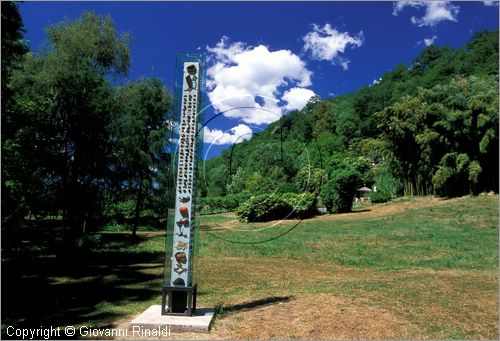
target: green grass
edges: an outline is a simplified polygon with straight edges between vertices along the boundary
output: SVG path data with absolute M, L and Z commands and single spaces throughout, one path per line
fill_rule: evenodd
M 382 270 L 421 268 L 442 269 L 446 268 L 467 269 L 496 269 L 498 265 L 498 206 L 496 201 L 486 197 L 472 197 L 436 208 L 431 207 L 410 209 L 396 216 L 390 216 L 360 220 L 331 221 L 314 219 L 298 221 L 293 224 L 287 223 L 274 228 L 262 229 L 267 224 L 247 224 L 246 229 L 255 228 L 254 232 L 225 230 L 201 232 L 200 245 L 200 254 L 209 257 L 222 255 L 227 257 L 272 256 L 294 259 L 312 260 L 317 259 L 342 265 L 350 265 Z M 218 223 L 223 226 L 231 218 L 226 215 L 219 218 L 212 216 L 208 224 Z M 256 242 L 269 240 L 284 233 L 282 237 L 273 241 L 254 244 Z M 229 243 L 219 238 L 230 239 Z
M 269 223 L 242 224 L 238 222 L 232 213 L 198 216 L 200 227 L 196 232 L 195 280 L 199 283 L 199 304 L 203 306 L 218 306 L 220 311 L 229 311 L 219 318 L 229 319 L 239 310 L 233 305 L 277 296 L 306 297 L 320 293 L 351 300 L 364 299 L 363 304 L 393 312 L 416 327 L 422 334 L 402 334 L 400 338 L 497 338 L 498 332 L 498 289 L 498 195 L 461 198 L 443 201 L 433 206 L 420 205 L 421 199 L 410 199 L 368 208 L 374 211 L 404 205 L 406 209 L 373 216 L 354 213 L 332 218 L 327 216 L 303 220 L 288 221 L 271 228 Z M 165 235 L 161 233 L 141 232 L 138 241 L 131 240 L 128 232 L 104 232 L 86 239 L 78 249 L 68 251 L 61 243 L 62 230 L 43 221 L 39 226 L 3 229 L 2 236 L 2 331 L 7 325 L 26 326 L 53 325 L 92 325 L 96 327 L 108 327 L 117 321 L 129 318 L 151 305 L 160 303 L 164 263 Z M 226 333 L 238 332 L 238 324 L 248 323 L 238 313 Z M 287 338 L 281 334 L 275 334 L 279 338 Z

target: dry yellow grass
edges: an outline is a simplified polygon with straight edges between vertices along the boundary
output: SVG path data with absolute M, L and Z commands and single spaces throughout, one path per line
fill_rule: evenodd
M 224 262 L 228 276 L 221 278 L 212 271 L 220 265 L 215 263 L 205 267 L 206 277 L 200 285 L 207 291 L 214 290 L 227 290 L 226 301 L 220 302 L 227 311 L 216 318 L 213 329 L 208 334 L 188 333 L 173 333 L 169 339 L 446 339 L 456 335 L 471 339 L 498 339 L 498 277 L 493 271 L 430 270 L 379 271 L 326 264 L 309 264 L 299 261 L 287 261 L 285 272 L 283 264 L 279 258 L 257 259 L 224 258 L 217 262 Z M 213 276 L 217 276 L 217 283 L 239 279 L 238 287 L 225 288 L 223 284 L 215 284 Z M 271 297 L 277 297 L 276 302 L 252 307 L 251 303 Z M 497 289 L 487 291 L 471 288 L 468 283 Z M 200 305 L 207 306 L 206 300 L 200 295 Z M 265 286 L 259 285 L 261 278 L 266 278 Z M 231 309 L 235 305 L 241 305 L 238 309 Z M 244 308 L 246 303 L 251 308 Z

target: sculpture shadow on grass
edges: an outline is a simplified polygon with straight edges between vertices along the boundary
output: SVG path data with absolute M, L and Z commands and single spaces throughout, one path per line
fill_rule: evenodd
M 216 313 L 220 316 L 236 312 L 240 312 L 245 311 L 256 309 L 268 306 L 286 302 L 293 300 L 294 296 L 271 296 L 273 297 L 268 297 L 248 302 L 233 305 L 229 305 L 225 306 L 220 305 L 216 307 Z

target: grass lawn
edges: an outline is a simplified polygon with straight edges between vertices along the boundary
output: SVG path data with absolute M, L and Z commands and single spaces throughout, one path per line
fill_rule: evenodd
M 446 200 L 431 198 L 418 198 L 371 206 L 355 213 L 323 216 L 311 219 L 266 223 L 242 224 L 230 213 L 197 217 L 201 225 L 196 240 L 195 278 L 199 287 L 198 306 L 218 307 L 219 313 L 210 334 L 178 334 L 172 336 L 208 339 L 421 339 L 498 339 L 498 279 L 499 203 L 497 194 Z M 91 325 L 95 327 L 109 327 L 123 324 L 152 304 L 160 304 L 163 265 L 164 233 L 142 232 L 140 243 L 133 243 L 125 233 L 103 233 L 89 243 L 90 251 L 81 250 L 64 257 L 58 250 L 58 233 L 52 229 L 37 226 L 18 229 L 2 229 L 2 331 L 7 325 L 26 326 Z

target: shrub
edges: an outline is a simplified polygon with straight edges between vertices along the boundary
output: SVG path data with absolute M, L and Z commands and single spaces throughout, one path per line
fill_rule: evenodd
M 445 154 L 439 163 L 437 169 L 432 178 L 433 185 L 436 193 L 442 196 L 456 196 L 466 192 L 474 192 L 480 174 L 482 170 L 480 164 L 474 160 L 472 162 L 467 154 L 453 152 L 451 153 Z
M 392 196 L 390 193 L 382 191 L 379 191 L 375 192 L 371 192 L 370 195 L 370 199 L 372 203 L 381 203 L 388 202 L 390 199 L 391 201 Z
M 122 223 L 129 219 L 132 219 L 134 215 L 135 204 L 135 200 L 126 200 L 124 201 L 114 202 L 107 206 L 105 211 L 105 215 L 109 218 L 119 223 Z
M 313 194 L 307 193 L 298 194 L 292 193 L 272 194 L 263 194 L 252 197 L 239 206 L 236 213 L 240 221 L 247 222 L 267 221 L 279 219 L 306 218 L 313 215 L 315 211 L 316 198 Z
M 211 197 L 203 198 L 200 200 L 201 214 L 221 213 L 226 212 L 234 211 L 241 204 L 251 196 L 245 192 L 241 192 L 241 193 L 223 196 Z
M 321 197 L 324 204 L 328 211 L 332 213 L 341 213 L 350 212 L 352 208 L 352 202 L 358 186 L 361 181 L 361 174 L 353 168 L 347 167 L 333 173 L 330 179 L 323 187 L 321 193 Z
M 402 185 L 401 181 L 394 176 L 389 165 L 384 163 L 378 167 L 373 169 L 373 176 L 375 181 L 374 186 L 377 190 L 376 192 L 372 192 L 370 195 L 372 203 L 377 203 L 386 202 L 392 199 L 392 197 L 397 196 L 402 189 Z
M 102 236 L 99 232 L 95 234 L 88 234 L 76 239 L 76 244 L 77 248 L 82 249 L 90 250 L 91 249 L 99 249 L 102 243 Z
M 309 164 L 302 167 L 298 172 L 294 180 L 297 187 L 303 192 L 308 192 L 318 194 L 320 193 L 322 185 L 326 183 L 328 179 L 328 173 L 323 169 L 311 167 Z
M 295 184 L 291 183 L 281 182 L 282 183 L 278 183 L 275 190 L 276 193 L 301 193 Z

